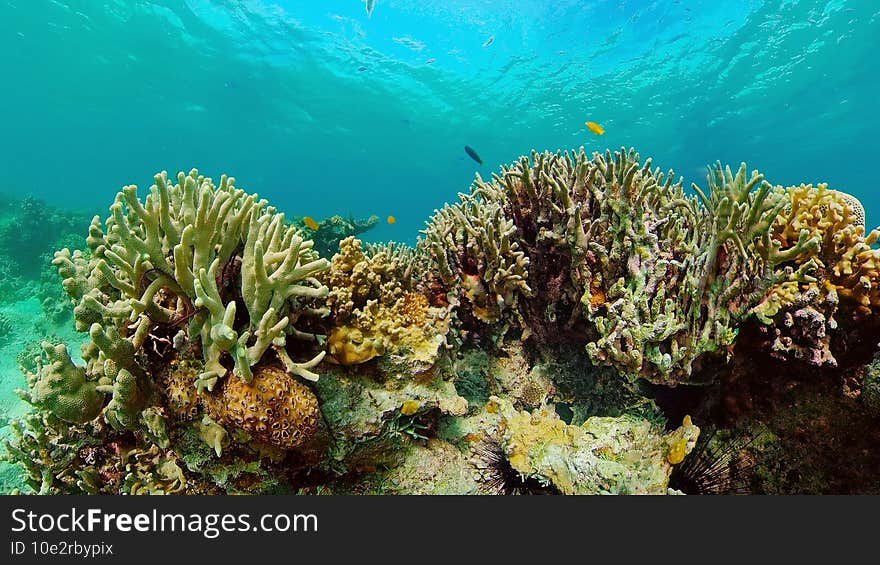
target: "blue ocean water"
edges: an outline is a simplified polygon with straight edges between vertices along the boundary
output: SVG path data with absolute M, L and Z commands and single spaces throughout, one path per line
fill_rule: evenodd
M 154 172 L 198 169 L 214 178 L 225 172 L 287 212 L 319 218 L 333 214 L 396 216 L 395 225 L 382 224 L 365 237 L 412 242 L 433 210 L 468 188 L 476 170 L 484 176 L 532 149 L 634 147 L 660 165 L 699 182 L 707 162 L 746 162 L 776 184 L 825 181 L 863 199 L 871 226 L 880 223 L 880 199 L 873 162 L 878 152 L 876 96 L 880 88 L 880 4 L 874 0 L 735 1 L 695 0 L 447 0 L 443 2 L 376 0 L 370 15 L 363 0 L 103 0 L 0 0 L 0 53 L 1 192 L 30 193 L 61 206 L 103 213 L 123 184 L 151 185 Z M 599 138 L 585 129 L 587 119 L 601 124 L 607 133 Z M 479 166 L 464 153 L 466 143 L 478 151 L 485 165 Z

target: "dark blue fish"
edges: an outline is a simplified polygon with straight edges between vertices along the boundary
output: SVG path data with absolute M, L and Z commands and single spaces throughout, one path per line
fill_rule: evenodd
M 481 165 L 484 163 L 474 149 L 469 146 L 465 145 L 464 148 L 465 152 L 475 161 Z

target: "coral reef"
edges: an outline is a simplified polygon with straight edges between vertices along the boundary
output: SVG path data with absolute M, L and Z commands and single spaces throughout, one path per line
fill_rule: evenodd
M 671 172 L 665 175 L 633 151 L 623 149 L 613 154 L 533 153 L 484 182 L 478 175 L 469 194 L 460 195 L 460 202 L 434 213 L 421 244 L 431 259 L 430 271 L 443 287 L 452 289 L 452 303 L 465 331 L 477 326 L 468 319 L 497 324 L 503 311 L 514 312 L 500 331 L 519 324 L 525 339 L 552 349 L 562 343 L 583 343 L 593 363 L 609 365 L 622 374 L 660 384 L 697 383 L 713 378 L 700 369 L 728 359 L 741 325 L 754 316 L 769 325 L 769 318 L 780 314 L 766 338 L 772 350 L 816 363 L 834 363 L 828 346 L 838 294 L 865 314 L 872 305 L 877 251 L 870 248 L 880 234 L 863 236 L 863 209 L 844 193 L 805 186 L 787 189 L 769 184 L 757 171 L 748 176 L 745 163 L 735 172 L 718 164 L 710 168 L 705 191 L 694 184 L 694 197 L 686 194 Z
M 327 298 L 332 324 L 327 343 L 328 360 L 343 365 L 352 365 L 364 363 L 378 357 L 382 358 L 381 369 L 384 374 L 405 371 L 414 375 L 430 369 L 443 349 L 449 324 L 448 308 L 432 306 L 416 283 L 421 278 L 417 270 L 422 262 L 415 251 L 401 246 L 374 246 L 366 253 L 360 240 L 350 237 L 340 243 L 339 252 L 332 258 L 330 269 L 320 275 L 320 279 L 330 290 Z
M 816 186 L 802 185 L 786 189 L 786 205 L 773 222 L 768 235 L 770 244 L 788 256 L 776 266 L 777 272 L 798 273 L 797 277 L 776 274 L 779 281 L 767 290 L 761 302 L 750 310 L 762 324 L 760 330 L 765 337 L 766 347 L 777 357 L 801 360 L 815 366 L 837 366 L 832 340 L 841 319 L 850 322 L 843 332 L 844 343 L 861 341 L 865 336 L 876 332 L 876 323 L 868 319 L 877 307 L 880 294 L 880 251 L 871 246 L 880 238 L 880 230 L 864 235 L 864 210 L 857 199 L 844 193 L 828 189 L 824 183 Z M 790 251 L 798 248 L 797 241 L 811 241 L 794 254 Z M 837 346 L 844 351 L 849 348 Z
M 156 327 L 175 328 L 188 322 L 187 332 L 174 334 L 177 341 L 198 337 L 206 364 L 197 379 L 197 387 L 209 390 L 229 371 L 220 361 L 225 353 L 233 359 L 236 375 L 247 382 L 252 378 L 250 367 L 260 360 L 267 349 L 273 349 L 290 372 L 309 379 L 318 378 L 310 370 L 323 355 L 301 364 L 292 361 L 285 348 L 287 336 L 314 341 L 316 336 L 296 330 L 293 325 L 301 315 L 321 315 L 321 310 L 302 305 L 306 300 L 323 297 L 327 291 L 313 276 L 328 267 L 326 259 L 318 258 L 296 228 L 284 225 L 284 216 L 267 206 L 267 202 L 234 187 L 233 179 L 222 176 L 219 187 L 193 169 L 189 175 L 178 174 L 178 184 L 170 185 L 165 172 L 158 174 L 144 202 L 137 198 L 135 185 L 125 187 L 117 196 L 104 230 L 98 215 L 92 221 L 87 240 L 88 252 L 61 250 L 55 259 L 66 292 L 78 303 L 74 311 L 78 331 L 89 331 L 100 354 L 87 358 L 96 374 L 106 359 L 143 378 L 143 369 L 133 366 L 132 353 L 140 349 Z
M 632 416 L 610 417 L 592 417 L 579 426 L 567 424 L 545 406 L 531 412 L 515 410 L 509 401 L 492 396 L 493 409 L 500 414 L 500 446 L 511 467 L 523 476 L 536 480 L 544 486 L 551 485 L 562 494 L 665 494 L 672 465 L 680 463 L 695 445 L 700 430 L 686 418 L 681 427 L 670 433 L 663 434 L 662 428 L 655 428 L 647 421 Z
M 680 182 L 631 149 L 587 155 L 582 150 L 525 155 L 433 213 L 415 247 L 397 243 L 365 244 L 355 237 L 378 221 L 335 218 L 289 222 L 277 210 L 224 175 L 217 184 L 195 171 L 178 174 L 176 184 L 161 172 L 143 200 L 132 185 L 117 194 L 107 219 L 93 218 L 83 249 L 61 249 L 53 260 L 68 299 L 60 300 L 45 272 L 39 293 L 45 317 L 62 321 L 67 300 L 73 303 L 73 325 L 88 337 L 76 362 L 64 344 L 47 341 L 19 356 L 29 389 L 20 393 L 34 410 L 12 422 L 5 458 L 20 465 L 27 489 L 40 493 L 195 494 L 290 492 L 468 494 L 581 494 L 871 491 L 869 473 L 847 468 L 849 460 L 873 466 L 878 397 L 880 229 L 865 234 L 864 209 L 856 198 L 823 185 L 773 186 L 756 171 L 710 166 L 706 186 L 687 192 Z M 798 477 L 796 465 L 810 469 L 810 477 Z
M 419 243 L 419 248 L 430 257 L 431 284 L 445 289 L 447 301 L 458 307 L 458 315 L 463 321 L 463 328 L 478 331 L 486 324 L 500 324 L 503 313 L 516 313 L 516 305 L 520 296 L 531 296 L 532 290 L 527 283 L 529 260 L 520 249 L 515 240 L 516 227 L 510 219 L 506 218 L 499 203 L 480 194 L 460 194 L 460 202 L 445 206 L 436 212 L 423 231 L 424 237 Z

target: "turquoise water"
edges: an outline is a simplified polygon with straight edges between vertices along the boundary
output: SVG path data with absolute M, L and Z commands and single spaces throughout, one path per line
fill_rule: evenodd
M 198 169 L 208 175 L 233 174 L 241 187 L 259 194 L 284 211 L 320 219 L 330 215 L 397 217 L 364 235 L 365 239 L 413 242 L 432 211 L 467 189 L 477 171 L 485 177 L 529 150 L 583 147 L 589 152 L 632 145 L 659 165 L 700 183 L 706 163 L 745 161 L 777 185 L 825 182 L 862 199 L 869 227 L 880 224 L 880 196 L 877 192 L 878 119 L 880 4 L 875 0 L 758 1 L 636 0 L 503 1 L 451 0 L 440 2 L 377 0 L 371 15 L 362 0 L 224 0 L 0 0 L 0 125 L 0 197 L 30 194 L 59 209 L 104 215 L 116 192 L 125 184 L 138 184 L 144 193 L 156 172 Z M 0 416 L 0 437 L 5 418 L 25 410 L 12 391 L 25 385 L 15 357 L 26 345 L 51 334 L 78 350 L 69 319 L 54 326 L 40 305 L 36 280 L 12 283 L 9 277 L 37 272 L 51 246 L 33 250 L 33 265 L 5 262 L 26 244 L 37 245 L 6 209 L 0 219 L 0 318 Z M 484 160 L 482 167 L 465 155 L 464 145 L 472 146 Z M 602 137 L 588 131 L 583 122 L 595 121 L 606 129 Z M 9 480 L 0 463 L 0 492 Z
M 2 190 L 31 193 L 62 206 L 104 211 L 121 185 L 134 183 L 146 189 L 156 171 L 198 168 L 212 177 L 227 172 L 289 213 L 319 218 L 336 213 L 396 215 L 396 225 L 382 225 L 368 234 L 368 239 L 413 241 L 431 211 L 467 188 L 476 169 L 485 176 L 530 149 L 636 147 L 658 165 L 699 181 L 706 163 L 745 161 L 778 184 L 825 181 L 864 200 L 871 226 L 880 222 L 875 199 L 878 116 L 875 105 L 880 79 L 876 48 L 880 30 L 880 4 L 873 0 L 797 1 L 581 0 L 565 2 L 448 0 L 443 2 L 377 0 L 371 17 L 359 0 L 295 1 L 0 0 L 0 70 L 4 79 L 0 100 Z M 600 123 L 607 133 L 599 138 L 583 127 L 586 119 Z M 482 168 L 464 154 L 465 143 L 476 149 L 484 161 Z

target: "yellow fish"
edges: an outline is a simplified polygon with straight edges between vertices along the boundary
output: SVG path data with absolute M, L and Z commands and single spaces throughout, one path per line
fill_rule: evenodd
M 303 217 L 303 223 L 310 229 L 314 231 L 317 231 L 319 227 L 318 223 L 312 218 L 308 216 L 304 216 L 306 217 Z
M 396 222 L 396 218 L 393 216 L 389 215 L 387 218 L 387 223 L 391 225 L 395 224 Z
M 597 135 L 604 135 L 604 129 L 598 124 L 594 122 L 588 121 L 584 123 L 588 129 L 592 132 Z

